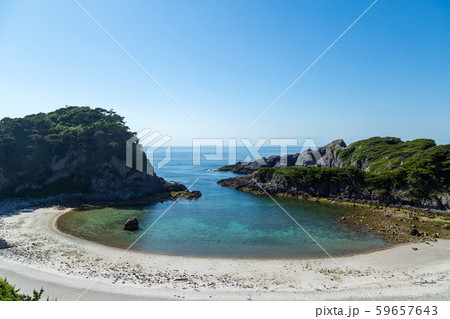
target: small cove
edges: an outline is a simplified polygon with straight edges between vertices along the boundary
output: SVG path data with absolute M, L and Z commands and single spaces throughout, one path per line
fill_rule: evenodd
M 257 258 L 295 258 L 326 257 L 326 253 L 268 197 L 253 195 L 220 186 L 216 181 L 235 175 L 228 172 L 217 172 L 212 170 L 228 163 L 226 153 L 223 161 L 205 161 L 198 165 L 193 166 L 191 148 L 187 147 L 172 148 L 172 161 L 157 172 L 160 177 L 182 183 L 188 186 L 198 179 L 192 190 L 200 190 L 203 195 L 200 199 L 191 201 L 181 200 L 170 208 L 164 216 L 134 245 L 132 249 L 146 252 L 177 255 L 213 257 Z M 58 219 L 58 228 L 64 232 L 96 242 L 125 249 L 140 236 L 172 203 L 164 202 L 145 207 L 119 208 L 108 208 L 67 213 Z M 333 256 L 362 252 L 383 248 L 389 245 L 385 240 L 373 234 L 352 229 L 340 222 L 340 217 L 354 207 L 350 207 L 285 198 L 276 199 L 296 221 Z M 137 217 L 140 222 L 140 231 L 128 232 L 123 230 L 123 223 L 130 217 Z M 263 148 L 262 156 L 277 154 L 275 149 Z M 238 148 L 238 160 L 243 160 L 246 155 L 244 150 Z

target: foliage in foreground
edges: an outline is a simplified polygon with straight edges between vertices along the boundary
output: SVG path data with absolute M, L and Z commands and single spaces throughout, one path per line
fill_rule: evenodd
M 18 288 L 17 290 L 12 286 L 4 279 L 0 279 L 0 301 L 36 301 L 40 300 L 43 293 L 43 289 L 41 288 L 39 292 L 35 290 L 33 292 L 33 296 L 26 295 L 24 294 L 20 294 Z

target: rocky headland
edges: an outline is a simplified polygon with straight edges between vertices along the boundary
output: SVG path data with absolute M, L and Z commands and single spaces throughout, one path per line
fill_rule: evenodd
M 361 226 L 386 238 L 401 242 L 411 238 L 427 240 L 431 238 L 446 237 L 450 235 L 447 227 L 450 214 L 450 145 L 436 145 L 433 140 L 422 139 L 404 142 L 397 138 L 387 137 L 376 137 L 346 145 L 343 140 L 337 140 L 320 148 L 282 157 L 274 156 L 263 158 L 251 163 L 239 163 L 222 167 L 218 170 L 248 174 L 225 179 L 218 181 L 220 185 L 259 195 L 279 196 L 318 201 L 324 201 L 347 205 L 373 208 L 348 215 L 344 222 L 357 226 Z M 426 216 L 430 218 L 437 218 L 437 228 L 419 230 L 408 224 L 413 219 L 410 215 L 387 219 L 386 216 L 394 216 L 406 211 L 414 216 Z
M 4 118 L 0 122 L 0 199 L 5 206 L 14 209 L 32 206 L 61 205 L 59 206 L 87 208 L 91 205 L 120 206 L 145 205 L 159 201 L 175 199 L 173 194 L 179 194 L 188 199 L 200 197 L 196 191 L 192 196 L 185 186 L 174 182 L 168 182 L 154 174 L 146 174 L 148 161 L 144 153 L 138 157 L 136 152 L 141 151 L 133 148 L 133 162 L 136 167 L 137 157 L 142 159 L 142 171 L 126 165 L 126 142 L 135 135 L 125 124 L 124 119 L 114 112 L 98 108 L 82 107 L 65 107 L 49 113 L 41 113 L 27 116 L 23 118 Z

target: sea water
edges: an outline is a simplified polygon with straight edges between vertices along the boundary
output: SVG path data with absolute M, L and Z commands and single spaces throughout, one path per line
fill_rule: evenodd
M 219 172 L 213 170 L 229 163 L 228 152 L 224 152 L 223 159 L 207 160 L 201 155 L 200 165 L 193 165 L 193 153 L 191 147 L 171 147 L 171 160 L 164 166 L 156 170 L 157 174 L 169 181 L 176 181 L 188 186 L 195 182 L 191 189 L 201 191 L 203 196 L 197 200 L 181 200 L 174 204 L 170 201 L 145 207 L 119 208 L 108 208 L 70 213 L 62 216 L 58 222 L 60 229 L 71 234 L 104 244 L 124 248 L 128 248 L 137 238 L 141 237 L 130 249 L 141 251 L 166 254 L 197 256 L 249 258 L 282 258 L 327 257 L 326 251 L 333 256 L 361 252 L 384 247 L 389 244 L 376 235 L 356 229 L 350 228 L 341 222 L 341 215 L 355 208 L 295 199 L 275 198 L 278 204 L 268 197 L 250 194 L 221 186 L 216 181 L 237 175 L 230 172 Z M 138 217 L 140 229 L 135 232 L 124 231 L 123 226 L 128 217 Z M 270 156 L 279 153 L 279 149 L 275 147 L 263 147 L 260 151 L 261 156 Z M 237 160 L 244 160 L 250 153 L 243 147 L 237 147 Z M 158 152 L 153 160 L 155 164 L 166 155 L 162 152 Z M 201 150 L 205 153 L 213 153 L 212 149 Z M 290 214 L 298 223 L 293 222 L 286 212 Z M 163 214 L 159 221 L 153 223 Z

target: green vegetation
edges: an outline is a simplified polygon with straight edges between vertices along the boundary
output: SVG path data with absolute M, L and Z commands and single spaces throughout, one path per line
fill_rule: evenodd
M 368 139 L 354 142 L 337 154 L 345 166 L 353 166 L 374 172 L 381 172 L 387 170 L 392 170 L 401 167 L 407 159 L 419 152 L 423 152 L 437 145 L 430 139 L 417 139 L 412 141 L 402 142 L 399 138 L 391 137 L 373 137 Z
M 283 181 L 287 182 L 289 184 L 305 184 L 327 182 L 339 182 L 361 184 L 364 180 L 367 173 L 354 167 L 336 168 L 327 168 L 317 167 L 313 167 L 286 167 L 278 169 L 276 168 L 262 168 L 255 173 L 255 179 L 260 182 L 265 183 L 269 182 L 273 177 L 273 175 L 277 175 L 281 177 Z
M 12 286 L 4 279 L 0 279 L 0 301 L 36 301 L 40 300 L 43 293 L 43 289 L 42 288 L 39 292 L 35 290 L 33 292 L 33 296 L 22 294 L 19 293 L 19 290 L 17 290 Z
M 434 199 L 439 194 L 450 192 L 450 145 L 435 145 L 434 141 L 422 139 L 409 142 L 403 142 L 395 138 L 372 138 L 367 140 L 354 143 L 340 153 L 346 166 L 333 168 L 311 167 L 262 168 L 255 173 L 256 180 L 263 183 L 270 182 L 276 176 L 288 185 L 294 185 L 298 189 L 315 189 L 319 192 L 324 189 L 339 192 L 350 192 L 354 193 L 373 192 L 380 198 L 393 198 L 400 197 L 409 201 L 413 201 L 425 199 Z M 366 160 L 370 163 L 367 171 L 359 168 Z
M 92 175 L 97 177 L 103 174 L 118 174 L 112 167 L 104 164 L 110 163 L 113 156 L 125 162 L 125 141 L 134 135 L 125 124 L 124 119 L 114 112 L 99 108 L 81 107 L 66 107 L 46 114 L 42 113 L 27 116 L 23 118 L 3 118 L 0 123 L 0 197 L 36 195 L 49 195 L 67 192 L 90 192 Z M 60 168 L 67 167 L 66 171 L 58 176 L 53 172 L 58 171 L 58 162 Z
M 75 148 L 88 152 L 105 153 L 109 154 L 121 152 L 124 157 L 124 149 L 122 143 L 133 135 L 126 126 L 123 118 L 112 111 L 108 111 L 100 108 L 92 109 L 88 107 L 66 107 L 47 114 L 41 113 L 27 116 L 23 118 L 3 118 L 0 122 L 0 160 L 14 166 L 17 170 L 25 166 L 38 162 L 49 153 L 60 153 Z

